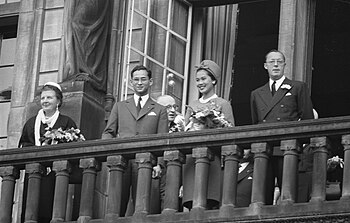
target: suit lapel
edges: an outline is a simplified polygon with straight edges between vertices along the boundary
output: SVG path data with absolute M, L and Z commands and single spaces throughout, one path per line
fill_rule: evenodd
M 137 119 L 137 111 L 135 103 L 133 97 L 132 97 L 126 100 L 126 106 L 134 118 Z
M 253 171 L 253 164 L 251 163 L 249 163 L 245 169 L 240 173 L 238 175 L 237 183 L 238 182 L 242 180 L 247 177 L 247 175 L 251 174 Z
M 146 103 L 141 109 L 137 118 L 137 120 L 138 120 L 148 113 L 149 113 L 149 111 L 153 109 L 155 104 L 154 103 L 152 99 L 150 98 L 149 98 Z M 136 107 L 135 108 L 136 110 Z
M 269 85 L 268 83 L 266 84 L 260 89 L 259 93 L 261 97 L 263 102 L 268 106 L 270 103 L 272 99 L 272 96 Z
M 280 87 L 284 85 L 282 84 L 287 84 L 291 86 L 291 88 L 293 87 L 292 83 L 293 82 L 286 78 L 285 79 L 279 88 L 273 98 L 272 96 L 269 104 L 268 102 L 268 107 L 265 111 L 263 115 L 263 117 L 264 119 L 267 115 L 272 109 L 286 94 L 286 93 L 290 91 L 290 89 L 283 89 Z

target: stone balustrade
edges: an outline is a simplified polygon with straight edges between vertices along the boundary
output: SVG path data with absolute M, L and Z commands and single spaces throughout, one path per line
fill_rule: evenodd
M 350 116 L 282 123 L 274 123 L 180 133 L 149 135 L 118 139 L 88 141 L 77 143 L 61 144 L 49 146 L 2 150 L 0 152 L 0 174 L 2 181 L 0 208 L 0 223 L 11 223 L 13 201 L 16 181 L 20 170 L 24 170 L 28 176 L 24 222 L 38 222 L 38 212 L 41 189 L 40 184 L 47 167 L 51 167 L 55 174 L 55 190 L 51 222 L 65 222 L 68 188 L 72 163 L 78 164 L 82 171 L 79 217 L 75 222 L 216 222 L 233 222 L 237 221 L 252 222 L 289 222 L 296 218 L 301 222 L 317 222 L 332 219 L 332 222 L 342 222 L 350 218 Z M 335 143 L 341 145 L 344 151 L 344 172 L 341 199 L 334 201 L 326 201 L 327 158 Z M 236 207 L 238 164 L 244 148 L 250 148 L 254 154 L 254 167 L 251 203 L 249 207 L 240 208 Z M 313 155 L 312 192 L 310 202 L 296 204 L 297 188 L 298 159 L 304 143 L 311 144 Z M 280 202 L 276 205 L 266 205 L 265 193 L 268 164 L 277 145 L 283 154 L 283 179 Z M 215 210 L 206 210 L 206 197 L 208 181 L 208 172 L 213 152 L 221 154 L 224 164 L 222 185 L 219 181 L 217 186 L 222 186 L 222 197 L 220 209 Z M 138 180 L 134 215 L 129 217 L 120 217 L 123 176 L 129 159 L 135 159 L 138 166 Z M 163 156 L 167 167 L 164 207 L 160 214 L 150 214 L 152 169 L 159 156 Z M 188 212 L 179 211 L 178 189 L 181 184 L 181 168 L 185 161 L 186 154 L 191 154 L 195 161 L 195 171 L 193 201 L 193 208 Z M 96 181 L 96 176 L 105 161 L 108 168 L 108 193 L 104 218 L 94 219 L 93 212 L 95 208 L 93 197 Z

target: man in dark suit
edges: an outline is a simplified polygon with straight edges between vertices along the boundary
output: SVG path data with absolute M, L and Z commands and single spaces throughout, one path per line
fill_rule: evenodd
M 134 68 L 131 72 L 131 78 L 130 82 L 135 92 L 133 96 L 126 100 L 115 103 L 111 111 L 111 113 L 102 135 L 102 139 L 105 139 L 117 137 L 124 137 L 147 134 L 168 133 L 168 126 L 167 111 L 165 107 L 160 105 L 150 98 L 149 90 L 153 83 L 152 76 L 152 72 L 144 66 L 140 65 Z M 135 202 L 137 179 L 137 165 L 133 159 L 128 162 L 128 168 L 124 175 L 124 182 L 126 182 L 123 186 L 121 214 L 123 214 L 126 210 L 127 203 L 129 198 L 129 188 L 132 184 L 132 192 L 133 202 Z M 130 210 L 130 214 L 134 213 Z
M 251 201 L 252 188 L 253 174 L 253 169 L 254 165 L 253 160 L 253 155 L 250 150 L 251 149 L 244 149 L 244 153 L 243 157 L 240 161 L 239 171 L 238 175 L 237 184 L 237 190 L 236 207 L 247 207 L 250 205 Z
M 272 50 L 266 54 L 266 60 L 263 67 L 268 71 L 269 77 L 268 83 L 258 88 L 251 93 L 251 108 L 252 124 L 279 122 L 286 121 L 294 121 L 308 119 L 313 119 L 313 107 L 306 83 L 289 79 L 284 75 L 285 61 L 285 55 L 281 52 L 276 50 Z M 278 186 L 281 187 L 282 178 L 283 156 L 274 156 L 271 160 L 269 168 L 274 172 L 270 184 L 274 186 L 274 179 L 277 177 Z M 273 191 L 270 187 L 268 182 L 267 188 L 272 191 L 266 195 L 266 204 L 272 204 Z M 274 148 L 274 152 L 280 152 L 279 147 L 278 149 Z

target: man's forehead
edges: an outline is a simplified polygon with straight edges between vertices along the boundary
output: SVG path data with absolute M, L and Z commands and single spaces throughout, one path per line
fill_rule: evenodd
M 172 97 L 168 96 L 160 96 L 157 101 L 158 103 L 164 106 L 169 105 L 174 105 L 175 103 L 175 101 Z

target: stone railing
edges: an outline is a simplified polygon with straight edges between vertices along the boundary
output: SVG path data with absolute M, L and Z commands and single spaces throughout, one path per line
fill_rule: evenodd
M 46 167 L 50 166 L 55 173 L 55 192 L 51 222 L 64 222 L 67 202 L 66 200 L 70 174 L 69 170 L 72 163 L 78 164 L 82 170 L 81 193 L 78 222 L 271 222 L 338 222 L 346 222 L 350 215 L 350 116 L 323 119 L 235 127 L 231 128 L 168 134 L 150 135 L 119 139 L 86 141 L 79 143 L 61 144 L 49 146 L 2 150 L 0 152 L 0 174 L 2 178 L 0 209 L 0 223 L 11 222 L 15 186 L 20 170 L 25 170 L 28 177 L 24 222 L 38 222 L 37 216 L 39 205 L 41 175 L 45 173 Z M 221 149 L 224 162 L 221 208 L 214 210 L 206 210 L 206 186 L 208 182 L 206 178 L 210 163 L 210 154 L 213 147 Z M 254 157 L 254 170 L 251 203 L 249 207 L 239 208 L 235 207 L 238 164 L 243 148 L 251 147 Z M 341 145 L 344 152 L 344 172 L 341 199 L 333 201 L 326 201 L 326 165 L 328 154 L 334 143 Z M 280 203 L 276 205 L 265 205 L 265 188 L 268 162 L 272 154 L 273 146 L 279 146 L 284 155 L 283 180 Z M 306 203 L 296 203 L 296 182 L 299 154 L 303 143 L 310 143 L 314 153 L 313 158 L 312 189 L 311 200 Z M 119 217 L 121 200 L 122 175 L 126 167 L 127 160 L 135 157 L 139 167 L 138 181 L 134 215 L 130 217 Z M 161 214 L 149 214 L 152 167 L 159 156 L 164 156 L 167 164 L 166 178 L 171 180 L 171 184 L 166 185 L 164 208 Z M 179 212 L 178 190 L 181 182 L 181 169 L 185 155 L 191 153 L 196 160 L 196 176 L 194 182 L 193 208 L 188 212 Z M 109 184 L 107 204 L 104 218 L 92 219 L 94 207 L 93 194 L 96 181 L 96 173 L 100 170 L 100 162 L 106 162 L 109 169 Z

